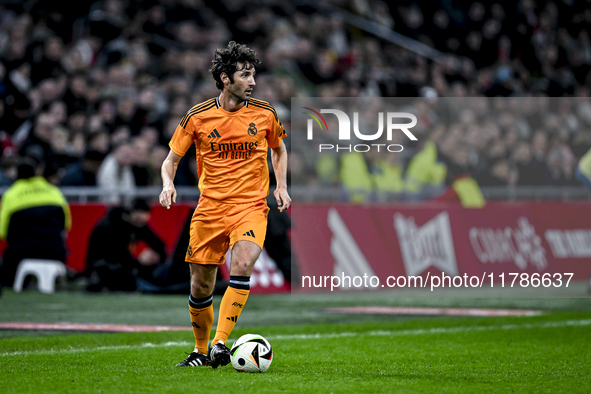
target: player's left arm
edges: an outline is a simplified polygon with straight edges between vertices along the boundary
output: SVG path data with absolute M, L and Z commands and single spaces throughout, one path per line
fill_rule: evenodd
M 287 158 L 288 156 L 286 147 L 283 141 L 282 140 L 277 148 L 271 148 L 271 158 L 277 185 L 274 194 L 278 205 L 278 209 L 282 212 L 288 209 L 291 203 L 291 199 L 287 190 Z

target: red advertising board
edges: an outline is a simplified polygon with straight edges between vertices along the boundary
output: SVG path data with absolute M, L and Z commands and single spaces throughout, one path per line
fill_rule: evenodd
M 68 254 L 66 262 L 67 267 L 76 272 L 81 272 L 85 271 L 89 239 L 94 228 L 102 217 L 107 213 L 108 207 L 102 204 L 70 204 L 72 216 L 72 227 L 67 237 Z M 153 230 L 165 243 L 168 255 L 171 255 L 177 246 L 178 241 L 186 221 L 194 209 L 195 205 L 183 204 L 175 204 L 168 210 L 156 205 L 152 207 L 150 220 L 148 224 Z M 275 263 L 264 250 L 256 264 L 251 277 L 251 291 L 255 293 L 286 292 L 290 290 L 289 282 L 285 280 Z M 221 267 L 222 274 L 229 279 L 227 264 Z M 0 241 L 0 255 L 6 247 L 6 242 Z
M 419 276 L 444 274 L 451 275 L 479 275 L 492 273 L 495 281 L 499 280 L 498 275 L 504 273 L 560 273 L 573 272 L 573 280 L 587 280 L 591 272 L 591 202 L 548 202 L 502 203 L 488 203 L 483 209 L 465 209 L 456 204 L 441 203 L 359 206 L 344 204 L 295 204 L 292 208 L 292 248 L 298 263 L 301 276 L 364 275 L 376 276 L 382 281 L 389 276 Z M 71 204 L 73 224 L 68 237 L 68 267 L 77 272 L 84 271 L 89 236 L 93 228 L 108 209 L 103 205 Z M 149 224 L 165 243 L 170 254 L 175 248 L 184 224 L 194 207 L 187 204 L 178 204 L 167 210 L 154 205 Z M 253 292 L 266 292 L 289 291 L 289 284 L 282 277 L 273 260 L 264 251 L 253 273 Z M 6 245 L 0 241 L 0 253 Z M 222 272 L 228 273 L 224 266 Z
M 301 276 L 360 275 L 377 276 L 383 282 L 389 276 L 418 276 L 445 274 L 452 276 L 492 274 L 491 278 L 497 283 L 503 273 L 551 274 L 558 273 L 573 273 L 572 280 L 587 280 L 591 272 L 591 203 L 539 202 L 523 203 L 490 203 L 481 209 L 465 209 L 455 204 L 434 203 L 417 205 L 377 206 L 326 205 L 315 204 L 311 205 L 296 204 L 293 208 L 292 246 L 297 256 Z

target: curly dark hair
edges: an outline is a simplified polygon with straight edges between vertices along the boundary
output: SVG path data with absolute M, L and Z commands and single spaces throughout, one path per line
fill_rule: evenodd
M 214 60 L 212 61 L 213 65 L 209 71 L 211 72 L 216 82 L 216 87 L 221 90 L 223 89 L 223 83 L 221 79 L 221 74 L 226 73 L 233 84 L 233 75 L 237 70 L 237 63 L 240 62 L 244 64 L 242 69 L 251 69 L 253 66 L 256 73 L 260 64 L 255 51 L 243 44 L 238 44 L 234 41 L 230 41 L 225 49 L 216 49 Z

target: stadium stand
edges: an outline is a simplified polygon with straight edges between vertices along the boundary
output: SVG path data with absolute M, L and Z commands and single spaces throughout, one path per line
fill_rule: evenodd
M 586 28 L 591 22 L 585 2 L 550 1 L 534 2 L 530 0 L 465 3 L 432 0 L 427 3 L 335 0 L 328 2 L 253 1 L 171 0 L 165 2 L 106 0 L 77 2 L 75 6 L 61 6 L 49 1 L 27 2 L 7 1 L 0 4 L 0 123 L 2 155 L 0 166 L 0 183 L 8 185 L 14 180 L 16 157 L 30 154 L 46 161 L 45 175 L 55 184 L 71 185 L 68 174 L 79 170 L 87 152 L 96 152 L 93 157 L 108 157 L 122 143 L 129 142 L 141 148 L 129 160 L 136 186 L 159 186 L 159 168 L 166 151 L 166 144 L 178 121 L 192 104 L 218 94 L 207 70 L 214 51 L 232 39 L 249 44 L 261 55 L 263 68 L 257 80 L 256 95 L 272 103 L 285 123 L 289 122 L 291 96 L 359 97 L 363 96 L 436 97 L 574 96 L 588 97 L 591 84 L 591 42 Z M 488 140 L 487 155 L 467 127 L 454 129 L 454 138 L 437 141 L 439 150 L 458 149 L 466 154 L 469 170 L 482 186 L 535 185 L 580 186 L 574 175 L 578 158 L 591 147 L 590 105 L 572 105 L 562 100 L 556 116 L 517 131 L 509 127 L 502 128 Z M 302 157 L 296 148 L 292 153 L 292 178 L 313 188 L 327 183 L 340 186 L 339 162 L 317 165 L 315 158 Z M 195 186 L 194 160 L 184 160 L 176 178 L 180 185 Z M 406 156 L 387 171 L 397 179 L 405 172 L 413 156 Z M 367 163 L 370 172 L 384 167 L 379 160 Z M 569 122 L 566 128 L 555 127 L 560 118 Z

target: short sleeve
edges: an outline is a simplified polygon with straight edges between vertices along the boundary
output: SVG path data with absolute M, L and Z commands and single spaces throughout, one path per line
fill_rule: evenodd
M 270 120 L 271 124 L 270 131 L 267 135 L 268 144 L 270 148 L 275 148 L 279 147 L 282 139 L 286 137 L 286 132 L 284 127 L 276 115 L 274 116 L 270 116 Z
M 176 129 L 169 143 L 169 146 L 172 151 L 181 157 L 184 156 L 187 151 L 193 143 L 193 122 L 189 122 L 186 124 L 186 128 L 179 124 Z

